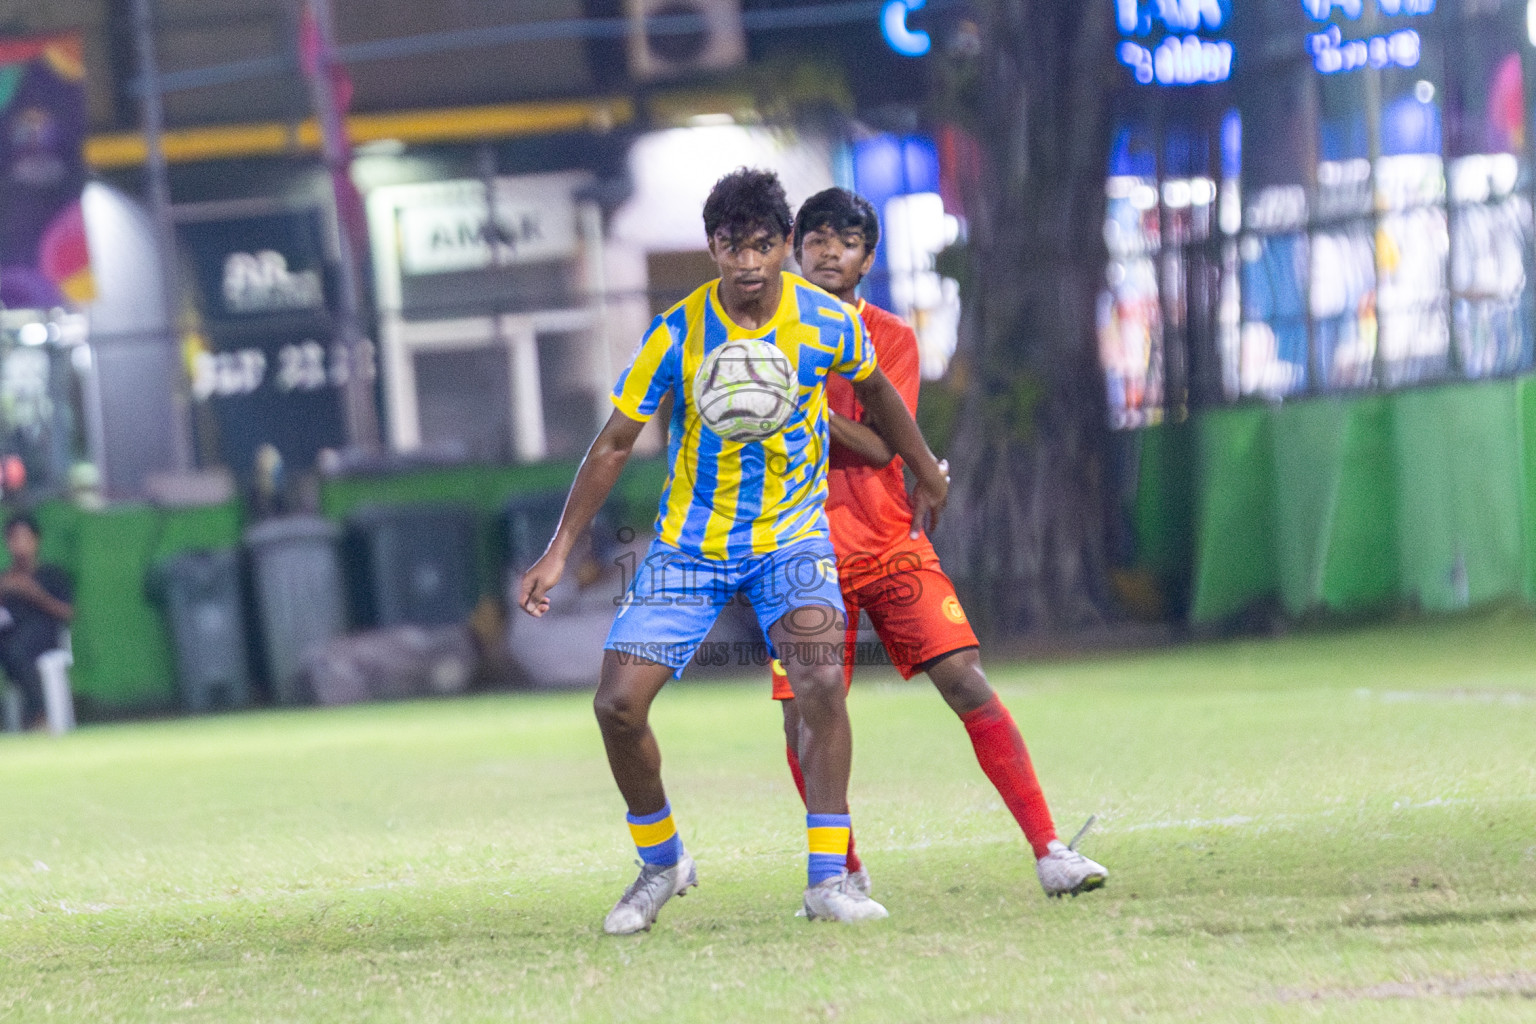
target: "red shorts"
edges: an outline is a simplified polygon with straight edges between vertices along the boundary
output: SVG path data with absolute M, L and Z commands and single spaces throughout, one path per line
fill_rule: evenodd
M 839 565 L 848 627 L 844 661 L 844 685 L 851 685 L 856 653 L 857 628 L 860 609 L 867 613 L 894 666 L 906 679 L 917 673 L 920 665 L 958 650 L 979 645 L 951 582 L 930 550 L 903 554 L 885 562 L 878 571 L 870 567 L 872 563 Z M 777 660 L 772 667 L 774 700 L 792 699 L 794 694 Z

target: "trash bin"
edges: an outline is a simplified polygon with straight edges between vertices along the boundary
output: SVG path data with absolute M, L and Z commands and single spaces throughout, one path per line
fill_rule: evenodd
M 306 702 L 312 697 L 303 681 L 304 659 L 314 650 L 346 632 L 346 594 L 343 586 L 338 547 L 341 531 L 335 524 L 317 516 L 296 515 L 272 519 L 255 525 L 246 532 L 245 543 L 251 554 L 260 631 L 273 702 L 282 706 Z
M 517 607 L 522 574 L 537 560 L 554 534 L 566 497 L 565 491 L 527 494 L 511 499 L 505 508 L 508 554 L 505 600 L 509 608 L 505 636 L 506 652 L 518 675 L 531 687 L 541 689 L 592 688 L 597 684 L 603 653 L 603 641 L 611 627 L 619 600 L 639 558 L 643 557 L 645 544 L 627 532 L 630 544 L 622 545 L 612 524 L 619 518 L 615 509 L 607 504 L 596 514 L 587 537 L 577 541 L 560 582 L 547 593 L 550 603 L 547 613 L 537 620 L 522 613 Z M 628 547 L 629 557 L 614 558 L 620 547 Z
M 476 569 L 477 523 L 474 511 L 461 505 L 369 505 L 350 516 L 346 525 L 347 570 L 355 619 L 360 626 L 383 627 L 407 624 L 428 626 L 448 625 L 468 620 L 479 596 Z
M 507 569 L 512 573 L 521 575 L 542 554 L 553 535 L 564 506 L 567 491 L 561 490 L 520 495 L 510 500 L 505 507 L 504 520 L 508 559 Z
M 234 548 L 185 552 L 158 564 L 150 574 L 151 594 L 165 610 L 170 625 L 183 707 L 191 713 L 243 707 L 250 703 L 249 665 L 242 595 L 239 554 Z
M 565 490 L 528 493 L 511 498 L 504 507 L 502 519 L 507 550 L 506 571 L 515 576 L 520 576 L 543 554 L 559 523 L 567 497 Z M 620 544 L 615 524 L 622 521 L 617 505 L 611 501 L 602 506 L 594 516 L 586 535 L 590 540 L 590 549 L 583 548 L 579 540 L 573 555 L 589 553 L 592 558 L 605 565 L 611 560 L 613 550 Z

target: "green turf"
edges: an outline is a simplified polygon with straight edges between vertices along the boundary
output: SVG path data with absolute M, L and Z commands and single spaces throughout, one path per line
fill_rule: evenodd
M 668 906 L 652 934 L 617 941 L 600 935 L 601 916 L 632 876 L 632 852 L 584 695 L 514 696 L 88 728 L 59 741 L 37 735 L 0 741 L 0 1021 L 939 1021 L 1529 1021 L 1536 1017 L 1536 622 L 1511 614 L 1049 664 L 993 666 L 993 677 L 1022 725 L 1063 831 L 1098 813 L 1086 850 L 1112 868 L 1108 889 L 1074 900 L 1046 901 L 1013 824 L 975 765 L 962 729 L 928 687 L 872 672 L 854 690 L 856 830 L 891 920 L 853 929 L 794 919 L 803 880 L 803 830 L 765 685 L 686 683 L 668 689 L 655 710 L 675 812 L 700 868 L 701 888 Z

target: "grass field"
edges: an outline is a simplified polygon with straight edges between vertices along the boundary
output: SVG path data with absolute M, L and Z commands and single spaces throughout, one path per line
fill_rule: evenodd
M 1097 812 L 1085 850 L 1112 869 L 1107 889 L 1073 900 L 1045 900 L 1016 829 L 975 764 L 963 731 L 929 687 L 870 671 L 854 689 L 854 828 L 891 920 L 852 929 L 797 920 L 805 835 L 765 686 L 703 681 L 669 687 L 655 710 L 670 794 L 702 883 L 643 937 L 607 939 L 599 922 L 635 869 L 586 695 L 520 695 L 87 728 L 60 740 L 36 735 L 0 741 L 0 1021 L 956 1021 L 1530 1021 L 1536 1018 L 1536 621 L 1503 612 L 1482 617 L 1072 661 L 992 666 L 992 675 L 1022 726 L 1064 834 Z

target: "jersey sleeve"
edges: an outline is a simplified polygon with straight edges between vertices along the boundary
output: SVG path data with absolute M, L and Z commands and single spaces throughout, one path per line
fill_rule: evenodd
M 616 384 L 611 397 L 614 406 L 628 418 L 642 422 L 650 420 L 655 414 L 663 399 L 677 383 L 680 357 L 679 342 L 665 316 L 658 316 L 636 349 L 628 365 Z
M 863 321 L 854 308 L 844 304 L 843 309 L 846 316 L 847 326 L 843 333 L 836 361 L 832 364 L 831 369 L 853 381 L 862 381 L 871 375 L 878 366 L 874 347 L 870 340 Z

